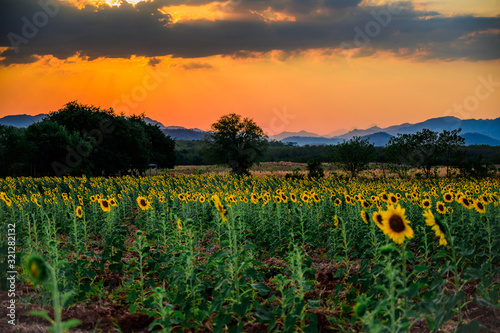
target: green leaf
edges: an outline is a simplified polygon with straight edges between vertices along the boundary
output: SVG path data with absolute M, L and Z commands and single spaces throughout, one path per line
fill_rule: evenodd
M 462 273 L 461 277 L 466 280 L 473 280 L 480 279 L 484 276 L 483 275 L 480 269 L 474 268 L 468 268 Z
M 48 315 L 46 311 L 31 311 L 30 310 L 29 315 L 40 317 L 47 320 L 48 321 L 53 324 L 55 324 L 55 321 L 51 318 Z
M 480 325 L 478 321 L 476 320 L 474 320 L 467 324 L 463 324 L 458 325 L 456 332 L 457 333 L 479 333 L 480 329 Z
M 270 292 L 271 290 L 271 289 L 262 283 L 258 282 L 254 282 L 256 283 L 252 283 L 251 286 L 253 289 L 258 291 L 261 296 L 263 296 Z
M 286 333 L 290 333 L 294 332 L 295 327 L 296 323 L 296 319 L 294 315 L 288 314 L 285 319 L 283 332 Z
M 130 314 L 134 314 L 136 312 L 137 308 L 137 304 L 131 304 L 129 307 L 129 312 Z
M 317 315 L 316 313 L 312 313 L 308 316 L 309 324 L 305 327 L 304 328 L 304 333 L 318 333 L 318 320 Z
M 77 319 L 71 318 L 61 324 L 63 325 L 61 325 L 64 332 L 67 331 L 68 331 L 72 328 L 77 326 L 81 324 L 81 321 Z
M 248 299 L 244 299 L 241 303 L 235 304 L 233 306 L 233 310 L 238 316 L 243 317 L 245 316 L 249 307 L 250 303 Z
M 425 272 L 429 270 L 429 267 L 426 265 L 417 265 L 413 267 L 414 272 L 419 273 Z
M 436 324 L 434 329 L 435 331 L 439 329 L 444 323 L 451 319 L 453 315 L 453 311 L 449 310 L 448 311 L 442 310 L 437 314 L 435 318 L 435 322 Z
M 126 300 L 127 303 L 131 303 L 137 300 L 139 296 L 139 291 L 133 291 L 129 293 Z
M 321 299 L 309 299 L 308 302 L 308 308 L 313 309 L 322 307 L 321 306 Z
M 445 304 L 446 309 L 451 310 L 455 308 L 459 302 L 465 299 L 465 294 L 463 291 L 459 291 L 459 292 L 446 298 L 444 302 Z
M 222 327 L 228 324 L 231 320 L 231 316 L 230 314 L 220 313 L 217 317 L 215 321 L 215 325 L 214 330 L 216 332 L 222 332 Z

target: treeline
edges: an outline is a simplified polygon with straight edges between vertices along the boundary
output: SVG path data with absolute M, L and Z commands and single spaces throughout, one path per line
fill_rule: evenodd
M 402 177 L 406 177 L 411 168 L 420 169 L 423 176 L 430 177 L 434 175 L 437 166 L 445 166 L 448 177 L 458 173 L 463 176 L 484 176 L 492 173 L 495 169 L 494 164 L 500 164 L 500 147 L 494 146 L 464 146 L 465 140 L 460 135 L 460 130 L 435 132 L 426 129 L 414 134 L 406 134 L 393 137 L 385 147 L 377 147 L 358 137 L 336 145 L 316 145 L 296 146 L 272 140 L 260 161 L 264 162 L 285 161 L 303 163 L 310 163 L 314 161 L 337 163 L 353 176 L 366 168 L 369 163 L 379 163 L 381 167 L 398 174 Z M 205 153 L 205 141 L 187 141 L 179 140 L 176 146 L 176 157 L 179 165 L 209 165 L 210 161 Z
M 43 176 L 86 175 L 93 176 L 122 174 L 134 172 L 139 173 L 144 171 L 151 162 L 162 168 L 172 168 L 175 164 L 175 141 L 163 133 L 158 127 L 144 122 L 141 116 L 127 117 L 115 114 L 113 110 L 71 102 L 61 109 L 51 113 L 41 121 L 26 128 L 17 128 L 9 126 L 0 126 L 0 177 L 13 176 Z

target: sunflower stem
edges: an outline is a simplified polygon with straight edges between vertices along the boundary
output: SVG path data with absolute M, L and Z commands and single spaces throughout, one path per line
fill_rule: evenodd
M 406 264 L 406 244 L 404 241 L 401 248 L 402 252 L 401 251 L 402 259 L 402 264 L 403 290 L 405 290 L 407 286 Z M 406 307 L 406 303 L 407 299 L 405 295 L 403 298 L 403 307 Z

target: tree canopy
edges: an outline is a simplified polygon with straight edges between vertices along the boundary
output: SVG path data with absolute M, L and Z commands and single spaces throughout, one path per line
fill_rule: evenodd
M 240 175 L 249 173 L 249 168 L 261 158 L 268 146 L 267 136 L 259 126 L 251 119 L 247 118 L 243 118 L 235 113 L 222 116 L 211 128 L 212 132 L 207 137 L 207 143 L 211 160 L 215 163 L 221 163 L 228 164 L 234 174 Z
M 0 128 L 0 154 L 2 158 L 0 164 L 0 176 L 11 175 L 30 175 L 34 176 L 49 175 L 80 175 L 84 173 L 90 175 L 112 175 L 132 169 L 144 171 L 150 163 L 154 163 L 163 168 L 173 168 L 175 161 L 175 141 L 163 133 L 158 126 L 145 123 L 142 115 L 127 117 L 115 114 L 113 109 L 103 109 L 95 106 L 81 104 L 77 102 L 69 102 L 62 109 L 52 112 L 40 122 L 34 124 L 25 129 L 17 129 L 6 127 Z M 22 152 L 20 156 L 16 156 L 13 147 Z

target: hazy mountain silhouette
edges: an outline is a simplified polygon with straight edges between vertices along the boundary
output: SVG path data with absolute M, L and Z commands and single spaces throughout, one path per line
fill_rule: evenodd
M 11 126 L 22 128 L 23 127 L 27 127 L 36 122 L 38 122 L 42 120 L 46 115 L 47 114 L 39 114 L 34 116 L 23 114 L 21 115 L 9 115 L 2 118 L 0 118 L 0 125 Z
M 294 142 L 300 145 L 322 145 L 335 144 L 344 140 L 348 140 L 355 136 L 359 136 L 370 141 L 377 146 L 383 146 L 389 141 L 390 137 L 399 134 L 413 134 L 425 128 L 433 131 L 440 132 L 447 130 L 462 129 L 461 134 L 465 139 L 467 145 L 500 145 L 500 118 L 492 119 L 470 119 L 464 120 L 454 117 L 440 117 L 426 120 L 422 122 L 413 124 L 405 123 L 384 128 L 373 126 L 367 129 L 354 129 L 350 131 L 342 130 L 333 131 L 328 134 L 323 136 L 302 130 L 298 132 L 284 132 L 270 136 L 270 139 L 286 142 Z M 206 132 L 196 128 L 189 129 L 181 126 L 165 126 L 161 123 L 145 116 L 144 121 L 151 124 L 157 124 L 164 133 L 178 140 L 202 140 L 205 136 Z M 24 115 L 11 115 L 0 118 L 0 125 L 6 125 L 18 127 L 26 127 L 35 122 L 42 120 L 46 115 L 44 114 L 33 116 L 22 114 Z M 337 136 L 329 136 L 334 134 Z

